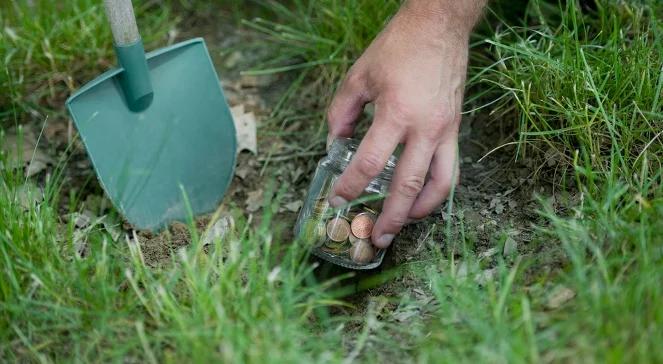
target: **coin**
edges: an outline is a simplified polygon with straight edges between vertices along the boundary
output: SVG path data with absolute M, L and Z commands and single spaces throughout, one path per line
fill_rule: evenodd
M 351 227 L 352 234 L 358 238 L 363 239 L 370 238 L 371 234 L 374 224 L 374 215 L 367 213 L 360 213 L 352 220 Z
M 315 215 L 322 216 L 329 207 L 329 204 L 326 198 L 322 198 L 324 199 L 318 199 L 314 205 L 313 206 L 313 212 Z
M 345 253 L 349 250 L 350 246 L 351 245 L 347 244 L 347 240 L 339 243 L 340 242 L 335 242 L 328 240 L 324 245 L 322 248 L 323 251 L 337 255 L 339 255 Z
M 304 238 L 307 242 L 317 243 L 321 242 L 325 240 L 325 227 L 323 223 L 317 220 L 312 219 L 308 219 L 305 223 L 303 228 Z
M 327 236 L 332 240 L 336 242 L 340 242 L 345 241 L 348 237 L 350 233 L 350 225 L 346 220 L 341 217 L 337 217 L 330 220 L 327 224 L 326 228 Z
M 358 239 L 352 246 L 349 251 L 349 255 L 353 262 L 361 264 L 366 264 L 373 260 L 375 254 L 375 250 L 371 242 L 367 239 Z

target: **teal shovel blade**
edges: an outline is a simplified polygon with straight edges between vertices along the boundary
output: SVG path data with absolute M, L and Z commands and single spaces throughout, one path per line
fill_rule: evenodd
M 103 188 L 116 207 L 131 224 L 141 229 L 157 230 L 173 220 L 185 220 L 191 212 L 195 215 L 213 211 L 217 207 L 232 179 L 236 154 L 236 133 L 231 114 L 221 89 L 219 80 L 203 40 L 197 38 L 146 54 L 153 95 L 148 107 L 139 112 L 131 111 L 122 90 L 121 81 L 124 70 L 119 68 L 108 71 L 84 86 L 67 100 L 66 104 L 88 153 Z

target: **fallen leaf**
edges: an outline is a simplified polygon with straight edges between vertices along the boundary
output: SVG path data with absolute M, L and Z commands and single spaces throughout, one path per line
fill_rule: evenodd
M 240 104 L 231 108 L 231 112 L 234 120 L 237 136 L 237 152 L 239 153 L 243 150 L 247 150 L 255 154 L 257 154 L 256 118 L 253 112 L 245 113 L 244 106 Z
M 4 137 L 2 145 L 0 145 L 0 152 L 6 154 L 7 168 L 12 169 L 25 167 L 25 172 L 28 178 L 37 174 L 46 168 L 50 164 L 54 164 L 54 159 L 37 147 L 37 140 L 31 131 L 20 128 L 19 133 L 9 131 Z
M 491 281 L 493 281 L 497 273 L 497 268 L 490 268 L 492 269 L 487 269 L 482 271 L 482 272 L 476 274 L 474 278 L 475 282 L 479 284 L 480 285 L 484 285 Z
M 469 269 L 467 263 L 463 261 L 459 263 L 456 273 L 456 278 L 460 280 L 462 280 L 466 278 L 468 274 Z
M 247 211 L 251 212 L 255 212 L 257 211 L 262 207 L 263 203 L 263 190 L 261 189 L 257 189 L 259 190 L 253 191 L 248 193 L 248 196 L 246 200 Z
M 242 179 L 243 180 L 245 180 L 253 168 L 245 164 L 240 164 L 235 170 L 235 175 Z
M 235 51 L 234 51 L 225 59 L 224 64 L 225 67 L 230 69 L 234 68 L 239 64 L 243 62 L 244 58 L 244 57 L 241 51 L 237 50 Z
M 217 220 L 204 234 L 202 238 L 202 245 L 209 245 L 213 244 L 215 240 L 222 239 L 227 233 L 233 229 L 235 225 L 233 217 L 229 215 L 219 217 Z
M 97 214 L 103 214 L 111 205 L 110 201 L 106 197 L 102 195 L 92 194 L 88 195 L 83 203 L 84 208 L 91 212 Z
M 247 75 L 245 74 L 240 76 L 240 83 L 242 87 L 247 88 L 252 88 L 263 87 L 267 86 L 271 84 L 276 80 L 276 76 L 272 75 Z
M 574 298 L 576 294 L 573 290 L 561 285 L 557 285 L 552 291 L 548 297 L 546 304 L 547 307 L 551 309 L 556 309 L 560 307 L 565 303 Z
M 68 220 L 73 222 L 76 227 L 81 229 L 90 226 L 91 223 L 96 216 L 91 212 L 87 210 L 82 211 L 84 212 L 74 212 L 68 216 Z
M 297 212 L 300 210 L 303 205 L 303 201 L 299 200 L 298 201 L 294 201 L 284 205 L 284 208 L 288 211 L 293 212 Z
M 498 253 L 498 249 L 494 247 L 482 252 L 478 255 L 479 259 L 483 259 L 492 257 L 493 256 Z
M 508 236 L 504 244 L 503 253 L 504 256 L 509 256 L 517 252 L 518 247 L 518 243 L 510 236 Z
M 420 316 L 420 308 L 414 305 L 409 305 L 404 307 L 398 307 L 396 311 L 391 315 L 395 320 L 402 323 L 412 321 L 410 320 L 414 317 Z
M 118 224 L 114 224 L 109 221 L 108 220 L 108 216 L 105 216 L 103 220 L 102 219 L 102 224 L 104 228 L 114 242 L 117 242 L 122 234 L 122 230 L 118 226 L 120 225 Z
M 88 245 L 87 232 L 80 230 L 75 230 L 73 236 L 73 245 L 76 253 L 80 258 L 84 258 L 87 254 L 89 250 Z
M 18 204 L 26 210 L 28 210 L 43 201 L 44 197 L 42 189 L 32 184 L 29 183 L 19 186 L 16 191 L 16 196 Z

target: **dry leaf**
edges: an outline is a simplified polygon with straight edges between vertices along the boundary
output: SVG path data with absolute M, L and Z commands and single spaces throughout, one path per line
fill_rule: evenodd
M 491 268 L 481 271 L 482 272 L 476 274 L 474 278 L 475 282 L 480 285 L 485 285 L 489 282 L 494 280 L 494 279 L 497 274 L 498 270 L 497 268 Z
M 510 235 L 506 240 L 504 244 L 503 255 L 505 256 L 509 256 L 517 252 L 518 246 L 518 244 Z
M 274 82 L 277 76 L 271 75 L 249 75 L 243 74 L 245 75 L 241 75 L 240 83 L 243 88 L 252 88 L 263 87 L 268 86 Z
M 498 249 L 496 248 L 490 248 L 480 253 L 478 256 L 480 260 L 482 259 L 489 258 L 493 256 L 498 253 Z
M 233 229 L 235 224 L 232 216 L 228 215 L 226 216 L 221 216 L 204 234 L 202 238 L 202 245 L 208 245 L 213 244 L 215 240 L 223 238 L 227 233 Z
M 245 164 L 240 164 L 235 170 L 235 175 L 242 179 L 243 180 L 245 180 L 253 168 Z
M 262 206 L 263 204 L 263 190 L 261 189 L 257 189 L 259 190 L 253 191 L 248 193 L 248 196 L 246 200 L 247 210 L 247 211 L 252 212 L 258 211 Z
M 231 112 L 234 120 L 237 136 L 237 152 L 239 153 L 243 150 L 247 150 L 255 154 L 257 154 L 256 118 L 253 112 L 245 113 L 244 106 L 240 104 L 231 108 Z
M 575 292 L 567 287 L 561 285 L 557 285 L 553 290 L 548 297 L 547 301 L 546 306 L 551 309 L 556 309 L 562 306 L 562 305 L 575 297 Z
M 43 201 L 44 197 L 42 189 L 34 185 L 30 184 L 25 184 L 18 187 L 16 193 L 16 197 L 20 206 L 27 210 Z
M 0 151 L 7 155 L 8 168 L 12 169 L 26 167 L 25 172 L 28 178 L 44 170 L 48 164 L 53 164 L 54 160 L 39 148 L 35 148 L 37 143 L 34 134 L 28 130 L 23 130 L 21 138 L 14 132 L 9 132 L 4 136 L 2 145 L 0 147 Z
M 303 205 L 303 201 L 299 200 L 298 201 L 294 201 L 284 205 L 284 208 L 288 211 L 293 212 L 297 212 L 300 210 Z

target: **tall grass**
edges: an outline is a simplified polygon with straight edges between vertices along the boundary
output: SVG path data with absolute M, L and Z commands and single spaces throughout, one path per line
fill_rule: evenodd
M 451 268 L 426 277 L 441 305 L 423 329 L 391 327 L 386 335 L 413 340 L 422 359 L 501 361 L 636 361 L 643 362 L 660 360 L 661 315 L 657 308 L 662 302 L 659 280 L 663 270 L 663 168 L 663 40 L 662 3 L 654 1 L 597 1 L 594 9 L 573 2 L 531 1 L 522 8 L 524 18 L 518 23 L 488 20 L 475 41 L 469 87 L 480 96 L 468 95 L 468 105 L 485 98 L 484 110 L 489 110 L 495 119 L 514 122 L 517 148 L 515 157 L 528 157 L 559 171 L 554 182 L 577 196 L 578 203 L 561 215 L 542 201 L 540 214 L 551 223 L 547 228 L 537 228 L 539 245 L 561 247 L 565 254 L 560 270 L 553 276 L 531 276 L 517 266 L 501 269 L 499 283 L 486 291 L 473 282 L 457 281 Z M 288 67 L 265 70 L 269 72 L 302 67 L 315 67 L 314 74 L 333 75 L 320 82 L 322 88 L 333 89 L 345 69 L 362 51 L 349 45 L 342 50 L 321 45 L 312 38 L 288 42 L 299 33 L 314 34 L 316 39 L 343 39 L 347 27 L 329 28 L 324 26 L 338 15 L 323 10 L 351 5 L 352 1 L 304 1 L 300 9 L 315 5 L 320 10 L 315 22 L 281 11 L 288 20 L 283 26 L 260 27 L 261 22 L 252 23 L 277 45 L 277 53 L 285 59 L 298 59 Z M 569 305 L 552 309 L 545 303 L 553 285 L 563 285 L 576 295 Z M 372 14 L 359 8 L 351 20 L 374 16 L 382 22 L 389 14 Z M 523 266 L 535 264 L 536 256 L 521 262 Z M 335 64 L 337 54 L 344 54 L 343 62 Z M 500 18 L 504 14 L 490 13 L 488 18 Z M 380 340 L 390 341 L 381 336 L 373 343 L 380 347 Z
M 81 0 L 58 2 L 45 0 L 31 1 L 20 0 L 0 3 L 0 108 L 4 114 L 12 107 L 18 108 L 18 115 L 28 115 L 32 112 L 57 111 L 62 112 L 61 105 L 68 95 L 95 76 L 115 65 L 111 34 L 101 1 Z M 136 9 L 140 30 L 148 49 L 156 44 L 165 42 L 165 36 L 173 23 L 168 4 L 139 5 Z M 9 115 L 0 114 L 0 120 L 7 121 Z
M 54 199 L 27 205 L 15 177 L 1 171 L 3 177 L 0 186 L 0 330 L 0 360 L 7 361 L 109 361 L 171 362 L 194 361 L 262 362 L 327 361 L 340 358 L 340 336 L 326 315 L 316 317 L 315 311 L 335 303 L 311 275 L 313 267 L 306 263 L 306 249 L 295 244 L 282 244 L 272 235 L 271 214 L 265 214 L 260 228 L 252 230 L 242 221 L 238 221 L 237 232 L 215 241 L 205 252 L 199 240 L 194 238 L 190 247 L 173 252 L 172 261 L 159 269 L 149 268 L 141 250 L 145 242 L 135 236 L 113 241 L 102 229 L 93 228 L 85 235 L 90 251 L 84 259 L 80 256 L 75 245 L 73 223 L 62 229 Z M 317 330 L 311 326 L 311 320 L 316 320 Z
M 59 202 L 61 178 L 50 178 L 44 192 L 9 170 L 0 170 L 0 361 L 122 361 L 170 362 L 193 361 L 287 362 L 396 361 L 447 362 L 661 362 L 663 260 L 662 121 L 661 98 L 663 56 L 659 2 L 600 1 L 595 11 L 581 10 L 573 3 L 530 1 L 524 11 L 527 22 L 515 27 L 512 22 L 489 23 L 495 31 L 475 37 L 474 60 L 470 81 L 482 95 L 469 100 L 499 100 L 488 107 L 496 118 L 515 122 L 519 156 L 545 159 L 551 155 L 566 176 L 557 180 L 578 197 L 578 203 L 562 214 L 542 200 L 540 212 L 550 223 L 538 228 L 533 244 L 560 248 L 565 256 L 554 273 L 537 272 L 537 255 L 510 260 L 496 257 L 495 278 L 479 286 L 474 278 L 485 266 L 469 252 L 463 255 L 464 274 L 454 256 L 432 255 L 428 262 L 408 265 L 406 282 L 418 282 L 423 299 L 412 299 L 408 290 L 370 300 L 365 310 L 346 311 L 336 298 L 330 282 L 318 282 L 299 242 L 280 241 L 271 211 L 279 199 L 266 201 L 265 215 L 258 227 L 238 218 L 236 231 L 205 248 L 195 236 L 190 246 L 173 252 L 172 261 L 156 269 L 146 266 L 142 238 L 130 235 L 115 242 L 102 228 L 91 227 L 85 234 L 90 253 L 82 259 L 73 222 L 63 222 Z M 3 80 L 11 91 L 4 111 L 26 119 L 29 112 L 69 88 L 57 75 L 69 73 L 77 83 L 81 69 L 106 68 L 95 59 L 111 60 L 110 42 L 98 4 L 79 0 L 40 9 L 3 4 L 1 50 L 11 78 Z M 273 42 L 274 56 L 260 73 L 297 69 L 300 88 L 291 88 L 289 102 L 314 89 L 321 109 L 345 71 L 397 7 L 399 2 L 336 0 L 298 1 L 288 8 L 274 1 L 267 4 L 276 17 L 249 22 Z M 143 22 L 165 31 L 163 13 Z M 57 6 L 78 15 L 78 20 L 54 14 Z M 51 98 L 48 76 L 55 71 L 55 95 Z M 553 305 L 561 288 L 572 296 Z M 86 43 L 95 41 L 99 48 L 80 53 Z M 50 58 L 44 52 L 43 39 L 50 39 Z M 28 10 L 40 15 L 32 20 L 25 16 Z M 17 37 L 6 35 L 9 26 Z

